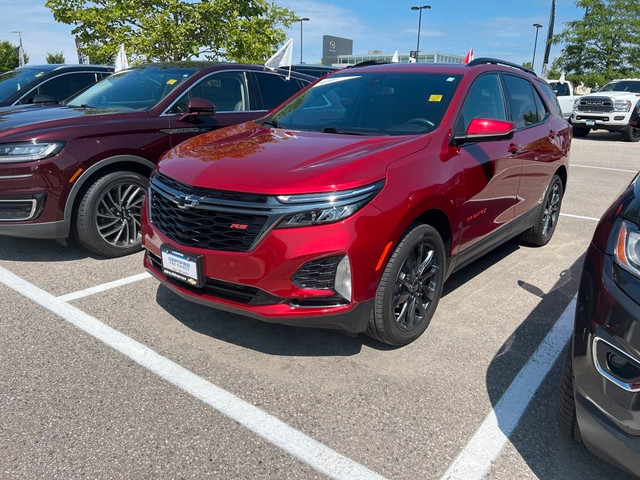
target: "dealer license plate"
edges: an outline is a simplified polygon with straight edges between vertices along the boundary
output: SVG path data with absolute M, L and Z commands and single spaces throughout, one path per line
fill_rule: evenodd
M 595 124 L 595 120 L 586 120 L 586 126 L 594 126 Z
M 202 266 L 202 257 L 193 255 L 178 251 L 168 246 L 163 245 L 161 248 L 162 260 L 162 271 L 164 275 L 174 278 L 194 286 L 202 286 L 203 281 Z

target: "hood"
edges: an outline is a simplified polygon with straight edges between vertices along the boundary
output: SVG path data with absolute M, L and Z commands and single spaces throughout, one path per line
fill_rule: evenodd
M 0 110 L 0 132 L 17 129 L 22 127 L 29 126 L 35 130 L 45 126 L 41 124 L 56 121 L 56 122 L 67 123 L 65 120 L 74 119 L 79 119 L 79 122 L 85 123 L 88 117 L 96 117 L 105 114 L 122 113 L 116 110 L 112 110 L 92 108 L 77 108 L 54 106 L 56 107 L 33 107 L 29 108 L 21 107 L 10 107 Z
M 185 184 L 205 188 L 266 194 L 285 194 L 310 193 L 353 188 L 375 182 L 385 177 L 388 163 L 427 147 L 430 135 L 412 136 L 380 136 L 376 137 L 264 128 L 253 121 L 198 136 L 183 143 L 166 153 L 158 167 L 160 172 Z
M 633 92 L 627 91 L 600 91 L 592 93 L 583 96 L 580 98 L 609 97 L 615 99 L 628 99 L 632 97 L 640 97 L 640 93 Z

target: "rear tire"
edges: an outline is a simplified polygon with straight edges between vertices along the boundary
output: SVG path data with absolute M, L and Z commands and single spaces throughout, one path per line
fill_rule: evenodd
M 590 130 L 589 128 L 585 128 L 574 126 L 573 127 L 573 137 L 580 138 L 586 137 L 589 134 Z
M 91 184 L 82 197 L 75 214 L 76 237 L 80 244 L 87 249 L 93 252 L 106 257 L 119 257 L 139 251 L 141 247 L 140 214 L 144 196 L 148 183 L 148 179 L 139 173 L 131 171 L 115 171 L 104 175 Z
M 547 244 L 553 236 L 559 217 L 563 193 L 563 186 L 562 181 L 558 175 L 554 175 L 545 194 L 543 202 L 540 207 L 536 222 L 533 227 L 520 234 L 519 239 L 523 242 L 535 246 L 543 246 Z
M 567 438 L 579 442 L 581 439 L 576 413 L 574 392 L 572 368 L 572 349 L 570 345 L 568 353 L 565 359 L 559 392 L 557 410 L 557 418 L 558 426 L 562 434 Z
M 414 342 L 426 329 L 435 311 L 441 295 L 446 267 L 446 258 L 445 249 L 441 236 L 433 226 L 421 224 L 412 224 L 393 252 L 380 280 L 375 298 L 375 304 L 366 333 L 373 338 L 390 345 L 401 346 Z
M 640 129 L 634 127 L 630 125 L 627 125 L 622 131 L 622 137 L 624 141 L 631 142 L 636 142 L 640 141 Z

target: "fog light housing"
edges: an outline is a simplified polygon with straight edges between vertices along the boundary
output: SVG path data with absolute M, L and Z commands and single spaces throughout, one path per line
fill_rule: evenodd
M 349 258 L 346 254 L 339 263 L 337 267 L 334 288 L 336 292 L 346 300 L 351 301 L 352 291 L 352 278 Z
M 624 390 L 632 392 L 640 392 L 640 362 L 632 356 L 599 337 L 595 337 L 593 343 L 593 360 L 597 371 L 605 378 Z

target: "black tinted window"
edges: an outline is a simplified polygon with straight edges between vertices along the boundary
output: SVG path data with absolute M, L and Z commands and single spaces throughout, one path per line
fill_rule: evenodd
M 31 103 L 35 95 L 44 95 L 52 97 L 58 101 L 61 101 L 77 93 L 96 82 L 96 73 L 69 73 L 51 79 L 38 86 L 35 90 L 31 91 L 26 97 L 21 99 L 19 103 L 23 104 L 27 103 Z
M 466 131 L 471 121 L 476 118 L 481 118 L 502 120 L 506 120 L 506 112 L 502 90 L 499 79 L 497 74 L 487 74 L 476 79 L 466 96 L 458 119 L 458 130 Z
M 216 106 L 216 110 L 221 112 L 226 111 L 243 111 L 248 110 L 248 101 L 244 74 L 239 72 L 220 72 L 212 75 L 201 80 L 182 96 L 171 108 L 167 113 L 183 113 L 187 111 L 189 99 L 194 98 L 199 98 L 207 100 L 211 102 Z
M 394 135 L 421 134 L 435 129 L 440 123 L 460 80 L 460 76 L 456 75 L 417 73 L 410 72 L 400 73 L 366 73 L 361 71 L 351 74 L 333 75 L 321 80 L 308 90 L 288 103 L 267 120 L 272 121 L 285 128 L 326 132 L 374 135 Z
M 562 115 L 561 107 L 556 96 L 552 90 L 552 88 L 547 83 L 541 82 L 537 82 L 537 86 L 542 90 L 543 94 L 547 101 L 547 104 L 553 109 L 554 109 L 557 114 Z
M 285 76 L 270 73 L 254 72 L 255 76 L 262 100 L 263 104 L 262 108 L 268 110 L 276 107 L 299 91 L 302 87 L 298 80 L 294 78 L 287 80 Z
M 505 75 L 504 77 L 511 114 L 511 121 L 515 123 L 517 127 L 521 127 L 535 124 L 539 122 L 538 111 L 535 100 L 533 88 L 528 80 L 511 75 Z

